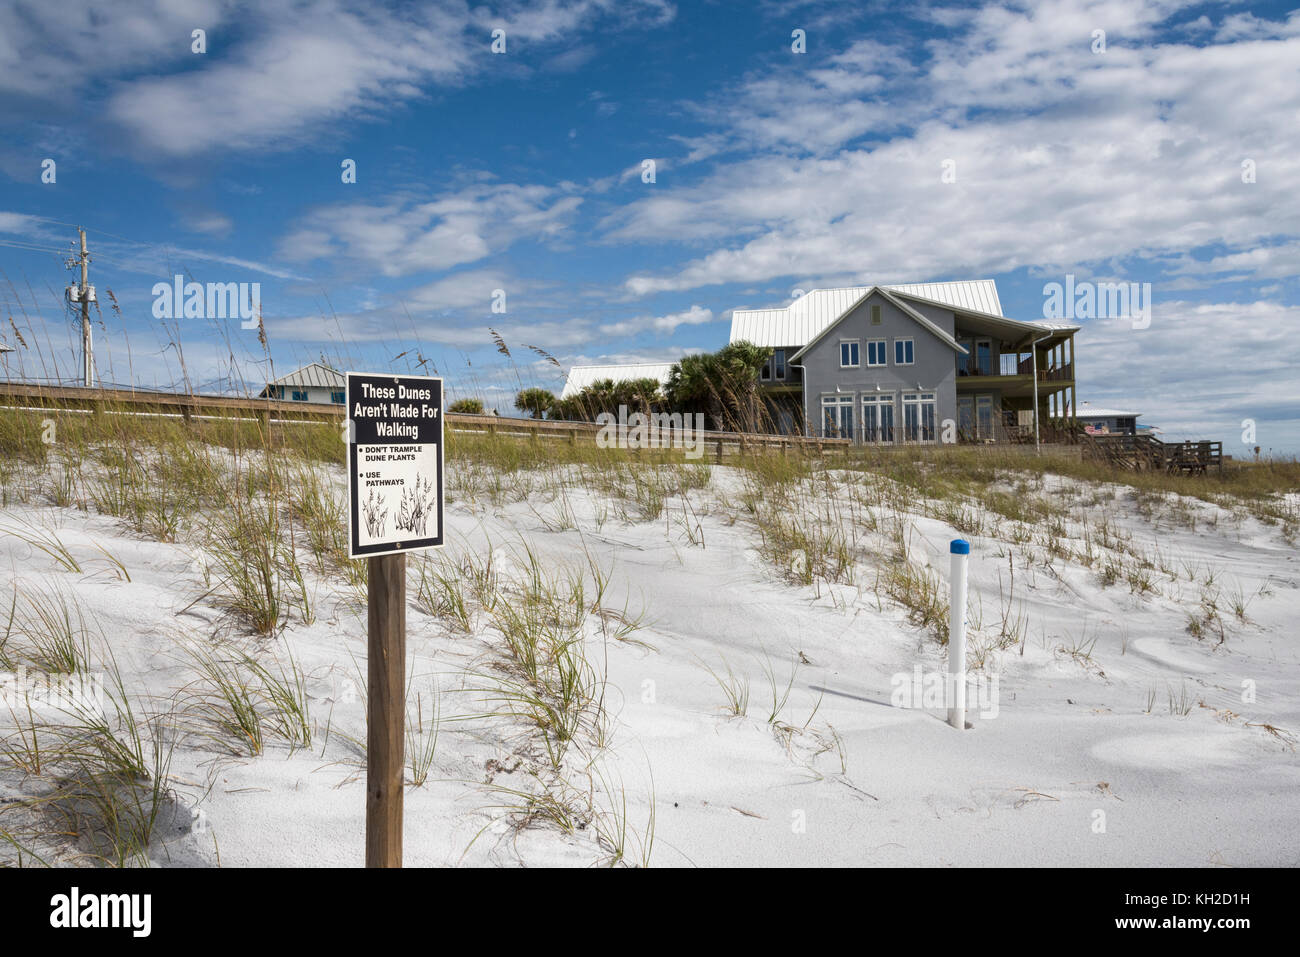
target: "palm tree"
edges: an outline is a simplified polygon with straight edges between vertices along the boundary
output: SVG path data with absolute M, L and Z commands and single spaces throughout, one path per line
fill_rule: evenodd
M 715 353 L 686 356 L 671 367 L 665 391 L 667 397 L 674 410 L 688 413 L 703 412 L 714 420 L 721 428 L 754 431 L 757 426 L 757 384 L 761 368 L 771 357 L 772 349 L 737 340 Z
M 737 428 L 742 431 L 758 431 L 758 382 L 762 367 L 771 359 L 773 350 L 767 347 L 761 347 L 747 341 L 742 340 L 728 344 L 716 353 L 716 361 L 720 369 L 720 376 L 725 402 Z
M 528 388 L 520 391 L 516 396 L 514 405 L 517 410 L 529 412 L 534 419 L 539 419 L 554 406 L 556 400 L 554 395 L 547 390 L 539 388 Z

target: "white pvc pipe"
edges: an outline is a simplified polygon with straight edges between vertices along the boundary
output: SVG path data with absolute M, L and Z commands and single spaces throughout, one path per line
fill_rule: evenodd
M 948 667 L 951 696 L 948 718 L 950 726 L 959 730 L 965 730 L 966 692 L 965 659 L 966 655 L 965 642 L 967 575 L 970 546 L 966 540 L 957 539 L 950 542 L 951 568 L 951 583 L 949 657 Z

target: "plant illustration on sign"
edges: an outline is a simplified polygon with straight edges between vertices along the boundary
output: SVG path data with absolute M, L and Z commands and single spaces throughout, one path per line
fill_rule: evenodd
M 378 497 L 375 489 L 371 488 L 368 497 L 362 504 L 362 510 L 368 533 L 371 538 L 380 538 L 384 533 L 387 516 L 387 509 L 382 507 L 384 503 L 383 498 Z
M 427 480 L 422 476 L 417 475 L 414 486 L 403 490 L 398 514 L 395 520 L 396 529 L 424 536 L 426 532 L 429 515 L 435 501 L 432 480 Z

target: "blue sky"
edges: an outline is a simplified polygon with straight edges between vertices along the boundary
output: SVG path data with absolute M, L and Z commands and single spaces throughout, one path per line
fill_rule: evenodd
M 1264 449 L 1300 453 L 1300 17 L 1284 5 L 1081 2 L 996 4 L 552 2 L 538 4 L 135 2 L 56 4 L 17 1 L 0 11 L 0 337 L 19 351 L 6 358 L 10 375 L 75 376 L 75 330 L 60 301 L 68 242 L 86 226 L 103 313 L 95 335 L 102 379 L 165 386 L 186 379 L 207 389 L 254 383 L 319 358 L 351 368 L 439 371 L 453 394 L 479 394 L 506 413 L 520 384 L 560 388 L 564 374 L 524 344 L 572 363 L 664 360 L 726 343 L 731 309 L 786 304 L 796 288 L 994 277 L 1008 316 L 1042 318 L 1046 282 L 1150 282 L 1151 325 L 1087 320 L 1077 342 L 1080 399 L 1136 408 L 1170 437 L 1218 437 L 1240 455 L 1243 420 L 1252 420 Z M 236 322 L 154 319 L 152 287 L 179 272 L 198 282 L 260 282 L 268 348 Z M 514 358 L 499 355 L 487 328 L 500 331 Z M 206 53 L 191 52 L 193 29 L 206 30 Z M 42 160 L 56 161 L 56 183 L 41 182 Z M 506 53 L 490 52 L 494 29 L 505 30 Z M 357 182 L 341 182 L 343 160 L 356 161 Z M 506 313 L 490 312 L 496 289 L 506 292 Z M 793 30 L 806 32 L 806 53 L 792 52 Z M 655 183 L 642 182 L 644 160 L 655 160 Z

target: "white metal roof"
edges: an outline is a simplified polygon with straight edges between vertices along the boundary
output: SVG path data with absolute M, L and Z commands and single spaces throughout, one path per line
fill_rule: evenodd
M 1076 418 L 1086 419 L 1097 418 L 1130 417 L 1139 417 L 1142 413 L 1131 411 L 1126 411 L 1092 406 L 1086 401 L 1081 403 L 1076 414 Z
M 609 379 L 617 382 L 645 378 L 652 378 L 665 385 L 673 362 L 665 363 L 637 363 L 633 364 L 572 366 L 568 374 L 561 398 L 568 398 L 600 380 Z
M 812 290 L 783 308 L 733 311 L 730 341 L 746 340 L 761 346 L 804 346 L 842 316 L 874 287 L 861 286 Z M 887 285 L 883 289 L 993 316 L 1003 316 L 995 282 L 991 280 L 969 280 L 965 281 Z
M 288 386 L 339 389 L 344 387 L 344 373 L 319 363 L 312 363 L 269 382 L 268 386 Z
M 884 298 L 959 354 L 968 354 L 966 348 L 962 346 L 949 334 L 906 302 L 906 294 L 901 298 L 897 297 L 885 287 L 870 287 L 864 295 L 868 296 L 874 291 L 878 290 Z M 804 356 L 810 348 L 835 326 L 836 322 L 832 321 L 807 343 L 796 351 L 789 361 L 796 362 Z
M 1004 316 L 995 283 L 992 279 L 930 283 L 913 283 L 885 286 L 890 290 L 997 316 Z
M 3 342 L 0 342 L 0 353 L 5 353 L 13 351 L 13 349 Z

